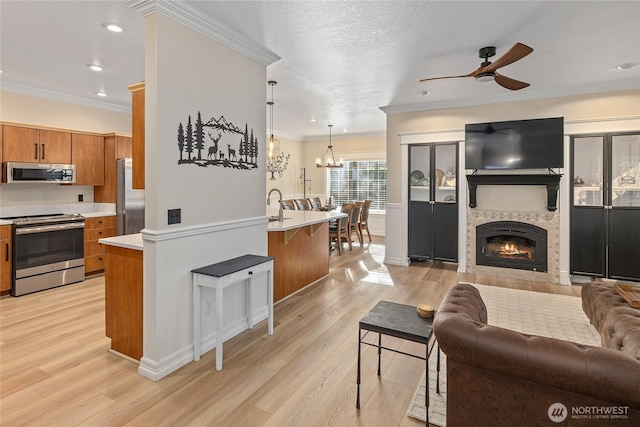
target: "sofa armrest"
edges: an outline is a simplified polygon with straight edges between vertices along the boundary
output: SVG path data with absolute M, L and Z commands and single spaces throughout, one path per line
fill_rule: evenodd
M 640 363 L 629 355 L 615 350 L 583 345 L 557 339 L 523 334 L 518 332 L 486 324 L 486 315 L 475 313 L 480 307 L 469 284 L 458 284 L 446 295 L 434 319 L 434 332 L 440 347 L 447 357 L 461 363 L 488 371 L 556 388 L 590 396 L 605 401 L 640 409 Z

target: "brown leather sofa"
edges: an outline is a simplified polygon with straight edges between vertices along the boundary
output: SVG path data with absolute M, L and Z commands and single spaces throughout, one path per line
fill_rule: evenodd
M 623 351 L 583 345 L 557 339 L 523 334 L 515 331 L 488 325 L 486 308 L 477 289 L 470 284 L 462 283 L 455 286 L 448 292 L 438 310 L 434 320 L 434 332 L 440 348 L 447 355 L 447 426 L 577 425 L 596 426 L 640 426 L 640 361 Z
M 582 304 L 583 310 L 601 336 L 601 343 L 603 347 L 615 349 L 629 354 L 640 361 L 640 309 L 631 307 L 616 291 L 613 284 L 608 283 L 590 282 L 582 286 Z

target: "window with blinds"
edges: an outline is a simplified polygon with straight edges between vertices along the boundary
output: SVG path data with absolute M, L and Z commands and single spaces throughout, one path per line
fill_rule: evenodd
M 340 206 L 344 203 L 368 199 L 373 200 L 371 207 L 372 210 L 385 210 L 386 200 L 386 186 L 387 170 L 386 161 L 376 160 L 368 160 L 366 161 L 350 161 L 345 163 L 343 168 L 329 169 L 329 195 L 333 197 L 333 202 L 335 206 Z

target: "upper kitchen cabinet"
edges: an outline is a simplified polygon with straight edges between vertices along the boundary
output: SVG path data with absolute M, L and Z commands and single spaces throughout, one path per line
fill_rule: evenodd
M 84 134 L 73 134 L 72 136 L 72 163 L 76 165 L 76 185 L 95 186 L 100 186 L 104 185 L 104 136 Z
M 128 87 L 132 94 L 132 159 L 133 163 L 132 176 L 132 185 L 134 189 L 144 189 L 145 185 L 145 83 L 143 82 Z
M 9 126 L 5 125 L 2 129 L 3 134 L 2 159 L 4 161 L 40 163 L 46 163 L 67 164 L 71 163 L 72 158 L 71 141 L 71 133 L 69 132 L 39 129 L 15 126 Z
M 132 137 L 112 133 L 104 136 L 104 185 L 100 186 L 95 186 L 94 191 L 94 201 L 102 203 L 116 203 L 117 191 L 117 176 L 116 172 L 117 166 L 117 159 L 122 158 L 128 158 L 132 157 Z

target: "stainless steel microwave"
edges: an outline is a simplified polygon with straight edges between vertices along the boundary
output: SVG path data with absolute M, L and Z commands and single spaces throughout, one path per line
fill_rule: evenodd
M 75 165 L 69 164 L 52 164 L 32 163 L 4 162 L 2 165 L 2 183 L 61 183 L 72 184 L 76 182 Z

